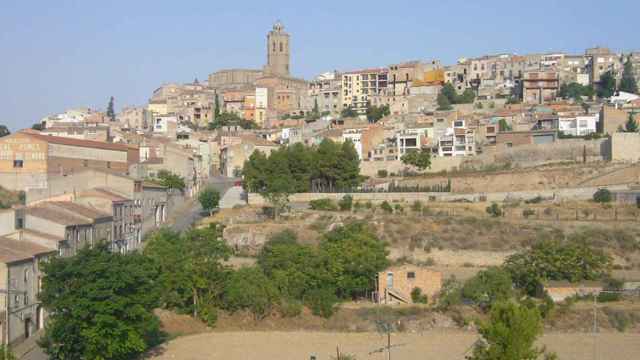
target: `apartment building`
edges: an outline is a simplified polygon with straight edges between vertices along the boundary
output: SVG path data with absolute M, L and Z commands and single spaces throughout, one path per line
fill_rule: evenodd
M 471 129 L 468 129 L 464 120 L 456 120 L 453 127 L 445 130 L 444 134 L 438 137 L 437 144 L 437 148 L 434 148 L 438 156 L 443 157 L 472 156 L 476 154 L 475 131 Z
M 528 71 L 524 73 L 523 82 L 523 101 L 528 104 L 541 104 L 555 100 L 559 87 L 559 76 L 557 71 Z
M 599 119 L 599 114 L 593 114 L 591 115 L 584 115 L 564 117 L 559 117 L 558 122 L 558 130 L 566 135 L 577 136 L 585 136 L 596 132 Z
M 370 96 L 377 95 L 381 95 L 386 92 L 388 84 L 388 69 L 381 68 L 379 69 L 368 69 L 360 70 L 344 73 L 342 77 L 342 108 L 351 108 L 359 114 L 364 115 L 370 100 Z
M 318 76 L 313 80 L 309 82 L 309 87 L 308 94 L 313 105 L 318 104 L 318 109 L 321 114 L 324 113 L 338 114 L 342 109 L 341 105 L 342 103 L 342 75 L 336 71 L 322 74 Z
M 589 60 L 587 66 L 587 70 L 590 76 L 591 83 L 596 86 L 599 85 L 601 76 L 605 73 L 610 71 L 615 78 L 619 78 L 621 73 L 623 64 L 620 56 L 612 52 L 607 48 L 597 47 L 595 48 L 587 49 L 585 53 Z

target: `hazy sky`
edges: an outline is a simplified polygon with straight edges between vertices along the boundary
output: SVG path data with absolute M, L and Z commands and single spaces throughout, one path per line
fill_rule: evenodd
M 292 36 L 292 73 L 308 78 L 325 71 L 385 65 L 405 60 L 437 58 L 449 65 L 458 58 L 501 52 L 521 53 L 559 51 L 582 53 L 585 48 L 597 45 L 608 46 L 617 51 L 640 49 L 640 0 L 614 1 L 515 1 L 356 1 L 344 0 L 218 1 L 214 0 L 192 1 L 100 0 L 69 1 L 61 0 L 0 0 L 0 124 L 6 124 L 13 130 L 29 126 L 47 114 L 60 112 L 70 107 L 87 106 L 104 110 L 111 94 L 116 98 L 116 107 L 145 104 L 154 89 L 164 82 L 185 82 L 204 78 L 216 69 L 236 67 L 259 68 L 265 63 L 265 35 L 277 18 L 281 19 Z

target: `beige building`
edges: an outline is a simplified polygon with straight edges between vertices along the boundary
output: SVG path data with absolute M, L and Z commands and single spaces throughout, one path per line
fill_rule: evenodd
M 546 102 L 550 102 L 555 100 L 559 87 L 559 74 L 555 71 L 529 71 L 524 73 L 523 82 L 523 102 L 530 104 L 542 104 Z
M 265 140 L 254 136 L 249 135 L 247 136 L 241 136 L 241 143 L 227 146 L 221 149 L 220 158 L 221 174 L 228 177 L 234 177 L 240 175 L 246 161 L 255 151 L 260 151 L 267 155 L 278 148 L 277 144 Z
M 613 132 L 610 136 L 610 155 L 612 161 L 638 162 L 640 159 L 640 133 Z
M 413 303 L 411 294 L 414 289 L 419 288 L 422 294 L 427 296 L 428 301 L 432 302 L 435 296 L 441 291 L 442 285 L 442 273 L 413 265 L 408 264 L 400 266 L 391 267 L 377 274 L 377 286 L 378 302 L 384 304 L 409 304 Z
M 0 139 L 0 185 L 11 190 L 26 190 L 34 188 L 47 188 L 47 177 L 55 175 L 67 175 L 85 169 L 101 169 L 121 173 L 128 173 L 129 167 L 137 163 L 139 158 L 139 151 L 137 147 L 126 145 L 53 136 L 48 136 L 32 130 L 26 130 L 4 137 Z
M 388 69 L 382 68 L 377 69 L 366 69 L 348 72 L 343 74 L 342 79 L 342 105 L 343 109 L 347 108 L 351 108 L 360 114 L 365 115 L 367 106 L 370 101 L 370 97 L 383 95 L 386 93 L 388 84 Z
M 42 277 L 40 264 L 55 253 L 55 248 L 44 246 L 22 239 L 18 240 L 0 236 L 0 345 L 9 346 L 16 346 L 43 328 L 46 315 L 38 299 Z

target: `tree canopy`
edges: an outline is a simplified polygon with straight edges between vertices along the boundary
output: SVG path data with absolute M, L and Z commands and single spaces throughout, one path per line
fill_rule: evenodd
M 490 320 L 481 324 L 478 330 L 483 340 L 475 344 L 472 355 L 467 357 L 468 360 L 536 360 L 542 357 L 547 359 L 556 357 L 550 354 L 545 354 L 545 350 L 535 347 L 535 341 L 542 333 L 543 329 L 541 316 L 537 308 L 530 308 L 507 301 L 494 304 L 490 314 Z
M 442 111 L 447 111 L 452 109 L 451 103 L 446 95 L 442 93 L 440 93 L 437 97 L 437 103 L 438 105 L 437 110 Z
M 522 251 L 511 256 L 506 259 L 504 266 L 511 276 L 516 286 L 524 290 L 531 295 L 538 295 L 542 282 L 549 280 L 562 280 L 572 282 L 577 282 L 585 280 L 596 280 L 600 279 L 609 273 L 612 262 L 611 258 L 601 250 L 588 245 L 585 241 L 579 241 L 575 240 L 565 241 L 554 239 L 546 239 L 537 242 L 529 249 Z
M 220 198 L 220 193 L 215 189 L 211 187 L 207 187 L 198 194 L 198 199 L 203 209 L 211 214 L 213 210 L 219 206 Z
M 341 111 L 341 117 L 345 118 L 350 117 L 357 117 L 358 115 L 358 113 L 350 106 L 348 106 Z
M 594 96 L 595 92 L 592 85 L 585 86 L 575 82 L 567 84 L 565 83 L 561 85 L 558 94 L 558 96 L 564 99 L 569 99 L 582 100 L 583 96 L 590 98 Z
M 193 314 L 209 321 L 202 310 L 220 305 L 220 299 L 223 291 L 226 274 L 228 270 L 222 263 L 231 255 L 231 251 L 222 238 L 222 225 L 212 224 L 208 228 L 193 229 L 181 234 L 172 231 L 168 229 L 162 229 L 150 235 L 143 253 L 153 261 L 159 275 L 158 282 L 161 289 L 160 302 L 164 308 L 175 309 Z
M 449 82 L 442 87 L 441 93 L 447 98 L 449 104 L 464 104 L 473 103 L 475 99 L 475 92 L 470 88 L 465 89 L 461 95 L 458 95 L 455 89 L 452 84 Z
M 628 132 L 633 133 L 638 132 L 638 125 L 635 119 L 634 118 L 634 114 L 629 114 L 629 117 L 625 125 L 624 132 Z
M 100 245 L 90 249 L 82 249 L 75 257 L 61 258 L 54 258 L 43 264 L 44 277 L 40 300 L 50 314 L 45 333 L 40 343 L 46 353 L 53 359 L 131 359 L 157 344 L 160 339 L 159 322 L 152 311 L 157 305 L 158 289 L 156 282 L 156 273 L 152 263 L 140 254 L 121 255 L 110 252 L 107 245 Z
M 427 149 L 422 149 L 418 151 L 410 151 L 406 153 L 401 157 L 401 161 L 405 164 L 414 166 L 420 170 L 424 170 L 431 167 L 431 152 Z
M 156 178 L 161 185 L 170 189 L 177 189 L 182 191 L 186 188 L 186 184 L 184 178 L 168 170 L 163 169 L 158 172 Z
M 6 136 L 10 135 L 11 134 L 8 128 L 4 125 L 0 125 L 0 138 Z
M 318 146 L 306 147 L 299 143 L 273 151 L 268 157 L 264 153 L 257 151 L 253 153 L 245 163 L 243 170 L 245 186 L 247 190 L 262 194 L 279 193 L 288 194 L 315 191 L 333 191 L 341 189 L 350 189 L 359 185 L 360 179 L 359 157 L 352 142 L 348 140 L 341 144 L 325 139 Z
M 616 81 L 611 71 L 607 71 L 600 76 L 600 80 L 597 92 L 598 97 L 603 98 L 608 98 L 614 95 L 616 88 Z
M 638 94 L 638 86 L 636 81 L 632 62 L 631 61 L 631 57 L 629 56 L 624 64 L 624 66 L 621 80 L 619 90 L 630 93 Z
M 208 124 L 208 129 L 213 130 L 228 126 L 239 126 L 245 129 L 254 129 L 258 127 L 253 121 L 246 120 L 235 113 L 226 112 L 222 112 L 214 117 L 213 121 Z
M 107 108 L 106 115 L 111 121 L 115 121 L 116 119 L 116 115 L 114 105 L 114 98 L 112 95 L 109 100 Z
M 377 122 L 386 116 L 390 115 L 390 110 L 389 105 L 375 106 L 371 106 L 369 103 L 366 110 L 366 115 L 369 122 L 371 123 L 375 123 Z

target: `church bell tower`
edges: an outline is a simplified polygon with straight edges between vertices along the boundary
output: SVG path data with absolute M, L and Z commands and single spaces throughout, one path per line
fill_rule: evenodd
M 266 74 L 286 77 L 290 77 L 290 35 L 284 31 L 284 25 L 278 20 L 274 25 L 272 30 L 267 34 L 267 51 L 268 57 L 265 69 Z

